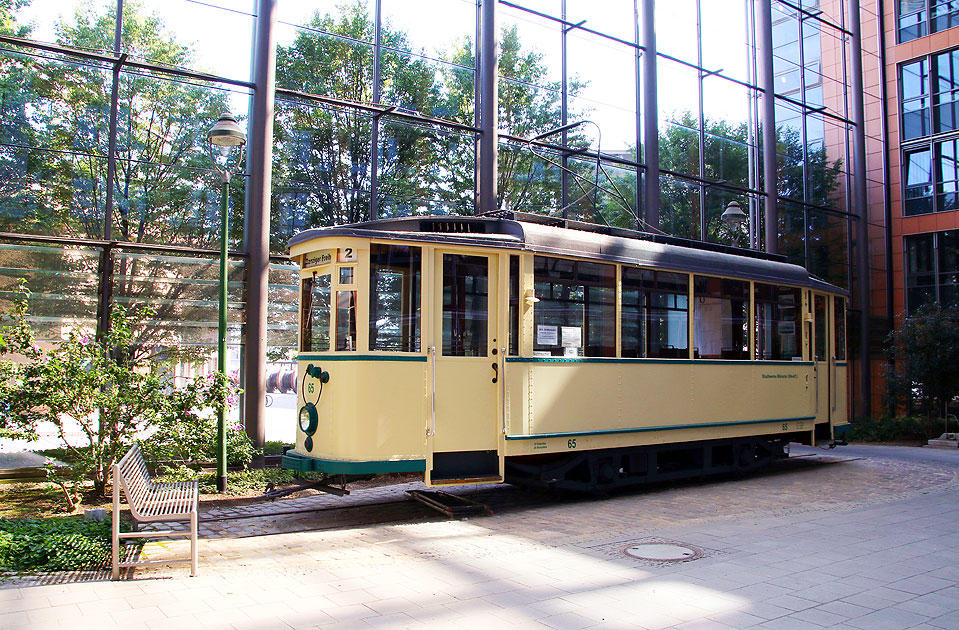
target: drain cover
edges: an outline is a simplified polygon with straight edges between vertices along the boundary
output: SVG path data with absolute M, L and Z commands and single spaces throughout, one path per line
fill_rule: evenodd
M 697 559 L 704 556 L 703 550 L 687 545 L 672 543 L 649 542 L 631 545 L 623 551 L 626 555 L 637 559 L 658 562 L 682 562 Z

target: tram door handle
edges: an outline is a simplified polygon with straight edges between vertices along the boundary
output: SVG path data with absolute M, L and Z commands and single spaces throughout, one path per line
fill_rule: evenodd
M 492 378 L 492 383 L 495 384 L 498 382 L 499 372 L 499 365 L 497 361 L 494 361 L 491 365 L 494 374 Z

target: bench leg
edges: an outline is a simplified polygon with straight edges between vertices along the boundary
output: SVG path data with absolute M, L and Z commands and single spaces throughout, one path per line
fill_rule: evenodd
M 119 480 L 114 470 L 113 483 L 113 493 L 112 526 L 112 579 L 116 581 L 119 577 L 119 564 L 120 560 L 119 553 Z
M 195 506 L 193 513 L 192 511 L 190 521 L 191 534 L 190 538 L 191 542 L 191 576 L 195 577 L 197 575 L 198 553 L 198 513 Z

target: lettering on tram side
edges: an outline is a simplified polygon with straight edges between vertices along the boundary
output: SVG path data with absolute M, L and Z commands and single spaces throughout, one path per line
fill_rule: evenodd
M 533 445 L 533 450 L 546 450 L 547 448 L 547 443 L 545 442 L 534 442 Z
M 314 267 L 318 267 L 329 264 L 333 261 L 334 250 L 322 250 L 304 256 L 301 269 L 306 269 Z
M 798 374 L 762 374 L 762 379 L 797 379 L 799 378 Z

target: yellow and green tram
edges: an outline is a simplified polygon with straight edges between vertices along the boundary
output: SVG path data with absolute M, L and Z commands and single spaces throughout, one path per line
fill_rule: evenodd
M 290 255 L 300 266 L 301 291 L 298 371 L 299 423 L 295 448 L 283 457 L 284 468 L 344 475 L 421 471 L 428 485 L 504 482 L 577 489 L 600 489 L 664 479 L 755 468 L 783 456 L 788 442 L 813 443 L 834 438 L 848 426 L 848 373 L 845 351 L 846 292 L 775 256 L 649 234 L 516 213 L 490 217 L 411 217 L 308 230 L 290 240 Z

